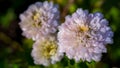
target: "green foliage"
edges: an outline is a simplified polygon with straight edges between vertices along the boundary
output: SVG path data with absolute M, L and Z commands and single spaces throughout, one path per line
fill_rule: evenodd
M 14 18 L 15 20 L 15 14 L 13 10 L 11 9 L 7 9 L 9 10 L 5 13 L 7 14 L 4 14 L 4 15 L 0 17 L 0 23 L 3 27 L 7 28 L 9 26 L 10 22 L 12 22 Z

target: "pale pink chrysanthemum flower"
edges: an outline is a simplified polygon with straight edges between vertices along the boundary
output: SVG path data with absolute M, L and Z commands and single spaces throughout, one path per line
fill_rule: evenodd
M 111 29 L 108 25 L 108 21 L 105 19 L 104 19 L 102 14 L 101 13 L 97 13 L 89 14 L 87 10 L 78 9 L 75 13 L 72 14 L 72 16 L 66 16 L 65 21 L 59 28 L 58 37 L 58 43 L 60 48 L 60 52 L 64 52 L 68 57 L 70 59 L 74 59 L 78 62 L 80 60 L 84 61 L 88 61 L 89 62 L 93 60 L 96 61 L 100 61 L 102 54 L 102 53 L 106 53 L 107 49 L 106 51 L 106 46 L 104 45 L 111 44 L 113 43 L 112 39 L 113 35 L 113 33 Z
M 31 39 L 36 40 L 43 36 L 45 37 L 45 36 L 56 33 L 58 25 L 59 25 L 59 15 L 58 6 L 53 4 L 54 3 L 50 2 L 44 1 L 46 2 L 41 3 L 43 2 L 36 2 L 36 3 L 29 6 L 29 7 L 24 13 L 20 14 L 20 18 L 21 22 L 19 24 L 23 32 L 22 35 L 23 35 L 28 38 L 33 38 Z
M 40 65 L 48 66 L 48 65 L 56 63 L 56 62 L 61 60 L 63 56 L 63 53 L 59 52 L 59 48 L 57 44 L 57 42 L 55 38 L 51 36 L 48 36 L 50 37 L 40 39 L 36 41 L 33 45 L 33 49 L 31 54 L 34 60 L 34 63 Z

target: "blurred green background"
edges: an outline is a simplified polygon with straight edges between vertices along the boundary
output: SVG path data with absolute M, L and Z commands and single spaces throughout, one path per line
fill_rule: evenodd
M 27 39 L 21 35 L 22 32 L 18 24 L 20 22 L 19 15 L 27 9 L 29 5 L 38 1 L 44 2 L 43 1 L 45 0 L 0 0 L 0 68 L 120 68 L 120 0 L 50 0 L 48 1 L 53 1 L 54 3 L 59 5 L 60 8 L 59 9 L 61 13 L 61 22 L 64 22 L 64 17 L 69 14 L 71 14 L 76 11 L 77 7 L 78 8 L 88 9 L 90 13 L 98 11 L 103 13 L 106 19 L 109 21 L 110 25 L 114 32 L 114 38 L 113 36 L 114 42 L 112 45 L 108 45 L 107 47 L 108 51 L 107 53 L 103 54 L 101 61 L 96 63 L 95 61 L 89 63 L 87 62 L 83 62 L 75 63 L 75 61 L 73 60 L 68 60 L 67 56 L 66 58 L 65 56 L 61 61 L 47 67 L 45 67 L 41 65 L 35 65 L 31 56 L 31 53 L 33 41 L 31 39 Z

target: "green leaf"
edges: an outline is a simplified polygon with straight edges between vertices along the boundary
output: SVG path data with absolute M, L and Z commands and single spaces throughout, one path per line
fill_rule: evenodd
M 71 13 L 75 12 L 77 8 L 76 4 L 72 4 L 71 6 L 70 4 L 69 12 Z
M 15 19 L 15 14 L 13 10 L 14 9 L 8 9 L 7 13 L 2 16 L 1 16 L 0 20 L 0 24 L 4 27 L 7 28 L 12 20 Z

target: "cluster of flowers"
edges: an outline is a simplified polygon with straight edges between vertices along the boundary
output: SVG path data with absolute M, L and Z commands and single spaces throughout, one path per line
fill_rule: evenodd
M 102 54 L 102 53 L 106 53 L 106 46 L 107 44 L 111 44 L 113 43 L 112 41 L 113 33 L 111 29 L 108 25 L 108 21 L 105 19 L 104 19 L 102 14 L 100 13 L 94 13 L 92 14 L 87 11 L 88 10 L 83 10 L 80 8 L 70 16 L 71 15 L 66 16 L 65 21 L 65 22 L 60 25 L 60 20 L 59 22 L 60 17 L 60 13 L 58 9 L 58 5 L 54 5 L 52 2 L 48 2 L 46 1 L 44 2 L 37 2 L 34 4 L 30 5 L 30 6 L 25 12 L 20 15 L 20 19 L 21 21 L 19 24 L 23 32 L 22 35 L 26 37 L 27 38 L 32 39 L 36 42 L 33 45 L 33 49 L 31 54 L 34 60 L 34 63 L 37 64 L 41 64 L 45 66 L 48 66 L 49 64 L 53 64 L 56 62 L 61 60 L 65 52 L 66 56 L 70 59 L 74 59 L 77 62 L 81 61 L 80 60 L 89 62 L 93 60 L 96 61 L 100 61 Z

